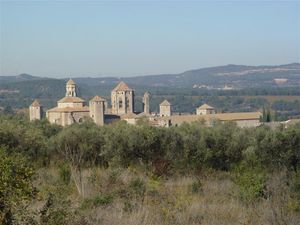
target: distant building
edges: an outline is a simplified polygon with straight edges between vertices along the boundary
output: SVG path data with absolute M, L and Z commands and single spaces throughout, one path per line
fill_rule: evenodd
M 282 85 L 287 83 L 288 79 L 286 78 L 275 78 L 274 80 L 277 85 Z
M 196 114 L 198 115 L 202 115 L 215 114 L 215 110 L 214 107 L 211 106 L 207 104 L 204 104 L 202 105 L 196 109 Z
M 96 96 L 90 100 L 88 106 L 83 99 L 77 96 L 76 83 L 70 79 L 66 84 L 66 94 L 64 98 L 60 99 L 57 103 L 57 107 L 47 110 L 46 116 L 50 123 L 66 126 L 75 123 L 80 123 L 90 117 L 96 124 L 101 125 L 111 123 L 120 120 L 124 120 L 129 124 L 135 125 L 137 122 L 142 120 L 152 126 L 168 127 L 181 125 L 183 123 L 187 123 L 200 121 L 208 126 L 212 126 L 217 121 L 223 122 L 228 121 L 235 121 L 239 127 L 255 127 L 260 125 L 261 112 L 236 113 L 216 113 L 214 107 L 204 104 L 196 109 L 196 115 L 181 113 L 174 115 L 172 113 L 172 104 L 165 99 L 159 106 L 159 114 L 156 113 L 150 114 L 150 93 L 146 91 L 143 97 L 143 112 L 137 114 L 134 110 L 134 90 L 130 88 L 127 84 L 122 81 L 111 91 L 111 103 L 112 107 L 108 109 L 107 101 L 103 98 L 99 96 Z M 42 107 L 39 102 L 36 100 L 29 106 L 30 120 L 39 120 L 42 116 Z
M 159 113 L 161 117 L 170 116 L 171 116 L 171 104 L 166 100 L 165 100 L 161 103 L 160 104 L 160 105 L 159 109 L 160 107 L 160 111 Z
M 42 117 L 42 107 L 39 102 L 40 101 L 36 100 L 30 105 L 29 110 L 29 115 L 30 121 L 36 120 L 40 120 Z
M 91 117 L 96 124 L 103 125 L 104 123 L 104 100 L 98 96 L 94 97 L 90 102 L 90 106 L 86 106 L 85 101 L 82 99 L 76 96 L 76 85 L 74 81 L 70 79 L 66 85 L 66 96 L 57 102 L 57 107 L 48 110 L 46 113 L 47 118 L 49 122 L 63 126 L 70 125 L 74 123 L 79 123 L 83 122 L 86 118 Z
M 112 111 L 111 109 L 112 114 L 121 115 L 134 112 L 134 93 L 133 89 L 129 88 L 127 84 L 125 82 L 121 81 L 111 92 L 111 99 Z
M 105 103 L 105 99 L 104 99 L 99 96 L 95 96 L 94 98 L 90 100 L 89 105 L 89 110 L 90 116 L 97 125 L 104 125 L 104 121 Z

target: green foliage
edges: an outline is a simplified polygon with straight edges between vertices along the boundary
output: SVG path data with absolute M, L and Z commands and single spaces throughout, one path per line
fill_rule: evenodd
M 291 186 L 290 184 L 291 190 L 291 198 L 292 196 L 291 205 L 292 209 L 296 211 L 300 212 L 300 172 L 296 172 L 292 174 L 291 179 Z
M 34 198 L 36 192 L 34 187 L 32 183 L 34 172 L 33 168 L 29 165 L 25 158 L 20 155 L 16 154 L 9 155 L 6 149 L 0 147 L 0 220 L 1 224 L 11 224 L 13 220 L 13 216 L 16 212 L 18 207 Z
M 114 199 L 113 195 L 108 193 L 101 193 L 92 198 L 88 198 L 83 201 L 81 207 L 82 209 L 86 209 L 93 208 L 101 206 L 106 206 L 112 203 Z
M 64 199 L 63 196 L 57 196 L 50 193 L 43 207 L 40 212 L 40 216 L 41 224 L 44 225 L 49 225 L 66 224 L 70 221 L 72 213 L 70 211 L 70 206 L 69 202 Z
M 240 190 L 240 196 L 243 201 L 248 202 L 252 202 L 255 200 L 264 196 L 266 177 L 265 173 L 257 169 L 252 169 L 254 170 L 241 171 L 243 172 L 238 173 L 235 179 L 236 184 L 239 186 Z
M 191 183 L 188 187 L 189 192 L 191 192 L 193 194 L 197 194 L 202 193 L 203 189 L 203 185 L 201 181 L 199 179 Z
M 71 177 L 71 173 L 69 165 L 65 164 L 64 164 L 60 166 L 59 167 L 59 175 L 60 179 L 64 184 L 68 185 L 70 182 Z
M 142 179 L 138 178 L 134 178 L 136 179 L 131 180 L 129 186 L 130 189 L 133 190 L 134 193 L 138 196 L 143 197 L 145 193 L 146 189 L 146 187 L 145 183 Z

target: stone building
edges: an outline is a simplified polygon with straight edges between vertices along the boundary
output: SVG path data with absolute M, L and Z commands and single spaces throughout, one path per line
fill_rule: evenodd
M 161 117 L 170 116 L 171 116 L 171 104 L 166 100 L 164 100 L 161 104 L 160 102 L 159 109 L 160 109 L 159 113 Z
M 202 105 L 196 109 L 196 114 L 198 115 L 202 115 L 215 114 L 215 110 L 214 107 L 211 106 L 207 104 L 204 104 Z
M 121 115 L 129 113 L 134 113 L 134 93 L 133 89 L 129 88 L 127 84 L 125 82 L 121 81 L 111 92 L 111 99 L 112 111 L 111 109 L 112 114 Z
M 222 122 L 229 121 L 233 121 L 240 127 L 255 127 L 260 125 L 261 112 L 230 113 L 216 113 L 214 108 L 206 104 L 203 105 L 197 108 L 196 114 L 188 114 L 184 113 L 172 115 L 171 103 L 165 100 L 159 105 L 159 114 L 154 113 L 150 115 L 150 93 L 146 91 L 143 97 L 143 112 L 139 113 L 134 111 L 134 90 L 130 88 L 127 84 L 122 81 L 111 91 L 111 108 L 108 108 L 107 101 L 99 96 L 96 96 L 90 100 L 88 106 L 83 99 L 77 96 L 76 83 L 70 79 L 66 84 L 66 92 L 65 97 L 59 100 L 56 107 L 50 109 L 46 112 L 46 116 L 50 123 L 66 126 L 75 123 L 81 123 L 87 118 L 91 118 L 96 124 L 101 125 L 111 123 L 120 120 L 124 120 L 129 124 L 135 125 L 139 121 L 148 123 L 152 126 L 168 127 L 173 126 L 178 126 L 184 123 L 187 123 L 200 121 L 208 126 L 212 126 L 218 121 Z M 36 99 L 29 108 L 30 116 L 30 120 L 41 119 L 42 115 L 42 107 Z
M 39 102 L 40 101 L 36 100 L 30 105 L 29 110 L 29 115 L 30 121 L 36 120 L 40 120 L 42 117 L 42 107 Z
M 57 125 L 65 126 L 70 125 L 74 123 L 79 123 L 83 122 L 86 118 L 91 117 L 96 124 L 103 125 L 104 123 L 104 100 L 98 96 L 94 97 L 90 102 L 90 106 L 86 106 L 85 100 L 82 99 L 76 96 L 76 85 L 74 81 L 70 79 L 66 85 L 66 96 L 57 102 L 57 107 L 50 109 L 46 112 L 46 116 L 50 123 L 59 124 Z
M 89 104 L 90 116 L 94 121 L 97 125 L 104 125 L 104 121 L 105 105 L 105 99 L 104 99 L 99 96 L 95 96 L 94 98 L 90 100 Z

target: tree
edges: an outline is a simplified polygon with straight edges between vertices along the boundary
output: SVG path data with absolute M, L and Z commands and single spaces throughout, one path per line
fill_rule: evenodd
M 27 202 L 33 198 L 35 194 L 35 189 L 32 183 L 34 172 L 33 168 L 29 165 L 25 158 L 18 154 L 9 155 L 6 150 L 8 149 L 0 148 L 0 223 L 6 225 L 12 224 L 14 219 L 14 215 L 19 207 Z
M 101 163 L 101 152 L 104 146 L 103 128 L 98 127 L 94 123 L 90 122 L 86 122 L 82 124 L 75 124 L 71 126 L 66 128 L 58 134 L 54 141 L 54 145 L 60 155 L 62 155 L 69 164 L 71 168 L 71 173 L 79 194 L 84 196 L 84 183 L 82 175 L 82 168 L 90 166 L 95 165 L 96 162 Z

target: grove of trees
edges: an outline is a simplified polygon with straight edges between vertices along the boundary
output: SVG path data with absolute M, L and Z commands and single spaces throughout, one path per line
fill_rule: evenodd
M 70 169 L 70 177 L 74 181 L 79 195 L 85 197 L 85 191 L 82 182 L 82 171 L 86 168 L 96 167 L 109 168 L 116 167 L 127 168 L 135 165 L 144 167 L 150 173 L 157 177 L 164 177 L 188 174 L 198 174 L 205 170 L 228 171 L 233 174 L 236 183 L 241 187 L 242 195 L 249 201 L 257 196 L 264 197 L 264 188 L 265 174 L 276 171 L 285 170 L 293 180 L 293 195 L 299 205 L 294 207 L 300 211 L 300 123 L 287 128 L 281 127 L 274 129 L 264 126 L 253 129 L 241 129 L 233 123 L 218 123 L 213 127 L 207 127 L 200 123 L 184 124 L 178 127 L 164 128 L 149 126 L 143 123 L 136 126 L 128 125 L 123 121 L 113 124 L 99 127 L 90 121 L 80 124 L 75 124 L 65 128 L 49 124 L 46 120 L 30 122 L 22 116 L 0 114 L 0 224 L 12 224 L 18 211 L 16 207 L 27 203 L 26 199 L 35 198 L 34 177 L 34 170 L 62 164 L 67 165 Z

